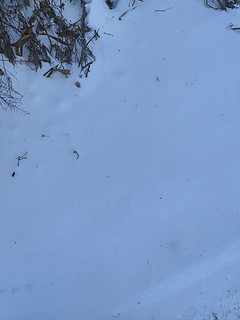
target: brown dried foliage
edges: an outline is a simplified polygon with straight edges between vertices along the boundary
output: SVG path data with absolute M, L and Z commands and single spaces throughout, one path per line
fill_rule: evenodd
M 99 37 L 97 31 L 92 30 L 87 24 L 86 18 L 87 16 L 86 3 L 82 0 L 78 0 L 75 5 L 80 15 L 78 21 L 72 23 L 64 17 L 64 7 L 66 2 L 70 0 L 0 0 L 0 52 L 4 58 L 12 64 L 21 61 L 33 64 L 36 70 L 42 67 L 42 63 L 45 62 L 61 66 L 51 68 L 55 71 L 59 71 L 64 74 L 67 65 L 77 63 L 81 71 L 87 76 L 91 66 L 95 58 L 89 46 L 90 42 Z M 7 99 L 3 94 L 12 90 L 11 83 L 11 77 L 7 77 L 4 72 L 0 79 L 0 104 L 5 107 L 8 103 L 11 109 L 13 106 L 13 95 Z

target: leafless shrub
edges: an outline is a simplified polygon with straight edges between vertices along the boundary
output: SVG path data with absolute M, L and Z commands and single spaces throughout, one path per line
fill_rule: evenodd
M 4 63 L 2 63 L 0 70 L 0 106 L 5 110 L 9 109 L 12 110 L 17 110 L 25 112 L 24 110 L 20 108 L 21 98 L 22 98 L 21 94 L 14 90 L 12 83 L 12 79 L 11 75 L 6 69 Z
M 79 11 L 79 20 L 74 22 L 68 21 L 64 16 L 64 6 L 72 0 L 0 0 L 0 51 L 10 63 L 15 64 L 19 59 L 29 64 L 33 64 L 36 70 L 42 67 L 43 62 L 60 65 L 60 67 L 53 67 L 53 69 L 64 71 L 67 65 L 77 63 L 81 71 L 87 76 L 90 70 L 91 65 L 95 59 L 94 55 L 89 45 L 93 40 L 99 37 L 97 31 L 91 29 L 88 25 L 86 19 L 87 15 L 86 4 L 84 0 L 78 0 L 75 5 Z M 14 100 L 15 92 L 12 87 L 11 77 L 4 73 L 0 80 L 0 98 L 4 106 L 14 107 Z M 19 100 L 17 98 L 15 106 Z
M 206 5 L 211 8 L 217 10 L 225 10 L 226 12 L 227 8 L 233 9 L 237 7 L 236 6 L 240 4 L 240 0 L 209 0 L 205 0 Z

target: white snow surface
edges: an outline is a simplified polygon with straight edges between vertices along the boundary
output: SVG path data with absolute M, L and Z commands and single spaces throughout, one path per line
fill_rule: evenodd
M 116 8 L 110 12 L 103 0 L 93 0 L 88 4 L 90 25 L 99 29 L 100 39 L 92 46 L 96 59 L 87 79 L 79 79 L 77 67 L 68 79 L 57 73 L 50 78 L 42 77 L 48 66 L 36 73 L 25 66 L 17 66 L 12 71 L 18 80 L 17 89 L 23 93 L 23 106 L 30 114 L 0 111 L 0 303 L 0 320 L 181 320 L 234 320 L 240 318 L 240 200 L 239 196 L 240 174 L 240 62 L 239 58 L 240 34 L 226 28 L 231 24 L 240 25 L 240 10 L 216 11 L 205 7 L 202 0 L 153 0 L 137 1 L 137 8 L 118 19 L 128 8 L 128 0 L 120 0 Z M 16 158 L 27 152 L 26 159 L 21 160 L 18 167 Z M 81 88 L 74 86 L 80 80 Z

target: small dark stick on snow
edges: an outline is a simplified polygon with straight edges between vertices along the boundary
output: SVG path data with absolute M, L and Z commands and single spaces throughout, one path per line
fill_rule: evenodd
M 77 155 L 77 159 L 80 157 L 78 152 L 75 150 L 73 153 Z
M 131 9 L 124 12 L 118 19 L 121 20 L 122 20 L 122 19 L 127 13 L 132 11 L 136 9 L 138 7 L 136 6 Z
M 162 9 L 156 9 L 155 12 L 167 12 L 165 11 L 175 8 L 173 7 L 168 7 L 170 8 Z
M 103 32 L 105 34 L 110 36 L 114 36 L 114 35 L 109 33 Z
M 20 161 L 23 160 L 27 159 L 26 155 L 27 153 L 26 151 L 22 156 L 18 156 L 16 159 L 18 160 L 18 164 L 16 165 L 19 166 L 20 165 Z

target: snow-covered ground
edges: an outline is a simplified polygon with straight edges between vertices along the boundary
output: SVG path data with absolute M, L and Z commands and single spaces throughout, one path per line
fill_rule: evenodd
M 153 0 L 137 1 L 137 8 L 120 17 L 128 8 L 128 0 L 120 0 L 117 8 L 110 12 L 103 0 L 93 0 L 89 5 L 89 24 L 99 30 L 100 38 L 92 48 L 97 58 L 87 79 L 80 79 L 76 69 L 68 80 L 58 73 L 47 79 L 42 75 L 49 67 L 36 73 L 21 65 L 14 69 L 18 80 L 17 89 L 24 93 L 23 106 L 31 115 L 0 111 L 0 198 L 0 320 L 108 320 L 112 319 L 127 320 L 234 320 L 240 317 L 240 199 L 239 195 L 240 177 L 240 62 L 239 58 L 240 34 L 227 28 L 231 23 L 240 26 L 239 10 L 215 11 L 205 7 L 202 0 Z M 26 153 L 27 159 L 15 160 Z M 74 86 L 80 80 L 81 88 Z

